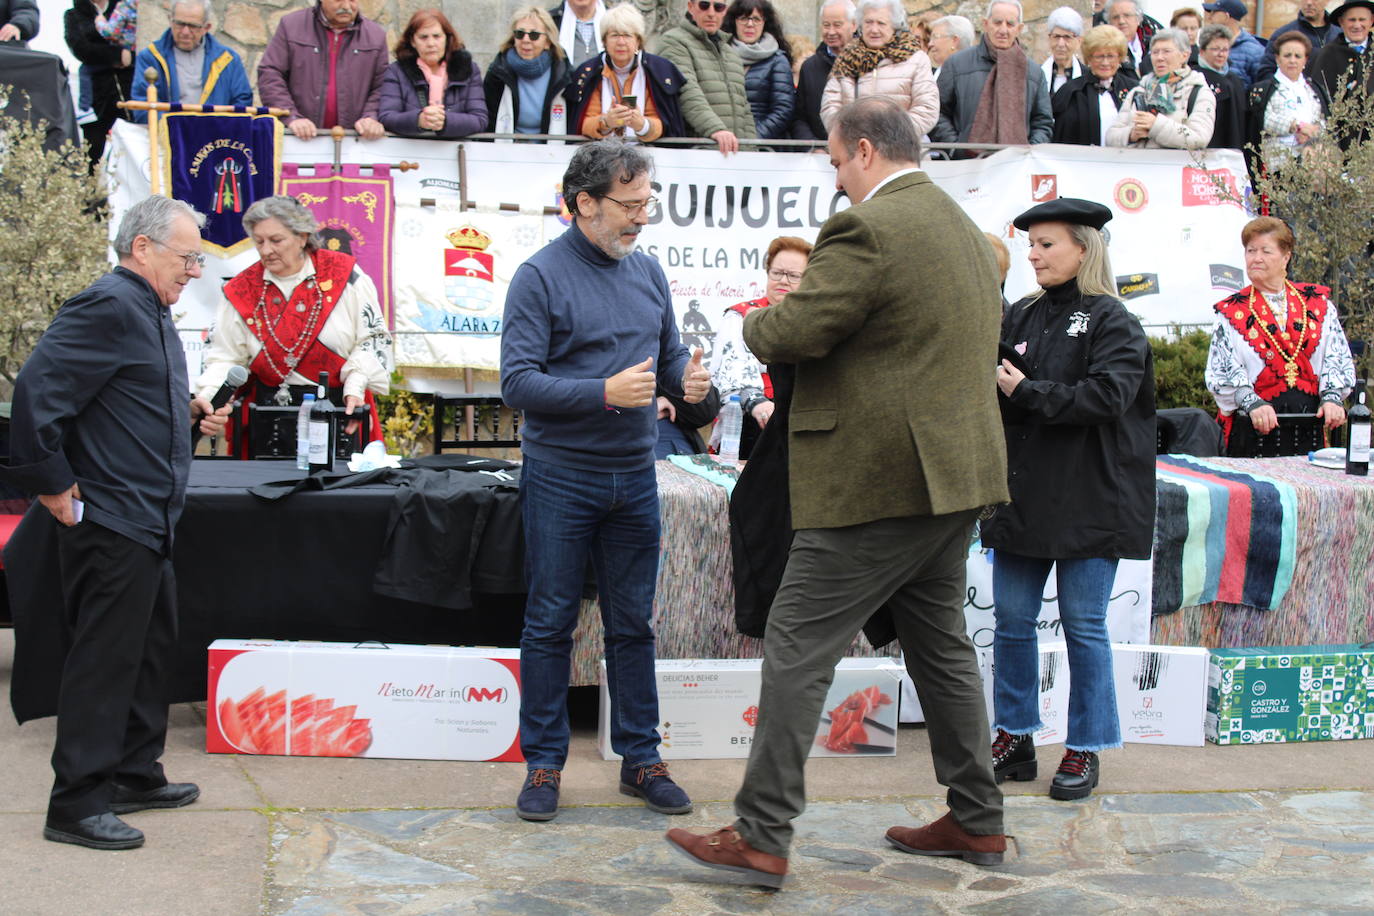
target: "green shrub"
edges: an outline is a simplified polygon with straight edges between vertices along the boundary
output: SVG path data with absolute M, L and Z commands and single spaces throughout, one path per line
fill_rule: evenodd
M 1205 385 L 1204 379 L 1211 334 L 1207 329 L 1197 329 L 1185 334 L 1177 333 L 1170 339 L 1154 337 L 1149 338 L 1154 357 L 1154 370 L 1156 390 L 1156 409 L 1188 407 L 1200 408 L 1212 413 L 1216 408 L 1215 401 Z

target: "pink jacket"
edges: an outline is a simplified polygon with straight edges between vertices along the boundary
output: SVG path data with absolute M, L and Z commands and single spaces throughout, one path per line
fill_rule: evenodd
M 824 91 L 820 108 L 820 116 L 827 129 L 831 129 L 835 117 L 842 106 L 860 97 L 880 95 L 889 97 L 907 111 L 919 136 L 925 136 L 936 123 L 939 113 L 939 94 L 927 55 L 923 52 L 917 52 L 899 64 L 885 58 L 876 69 L 862 75 L 856 80 L 852 78 L 841 79 L 832 72 Z
M 289 121 L 304 117 L 321 127 L 326 107 L 325 90 L 327 83 L 329 58 L 328 29 L 320 20 L 315 5 L 288 14 L 282 18 L 258 64 L 258 92 L 263 105 L 291 110 Z M 338 57 L 336 77 L 338 123 L 350 130 L 361 117 L 378 118 L 381 83 L 389 62 L 385 33 L 380 26 L 359 16 L 345 33 Z

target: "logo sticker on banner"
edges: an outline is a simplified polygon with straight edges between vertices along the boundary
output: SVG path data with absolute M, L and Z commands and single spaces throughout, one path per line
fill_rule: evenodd
M 1033 202 L 1040 203 L 1056 199 L 1059 195 L 1057 189 L 1057 176 L 1053 174 L 1039 174 L 1031 176 L 1031 198 Z
M 1116 278 L 1119 296 L 1123 299 L 1131 299 L 1151 295 L 1156 295 L 1160 292 L 1157 274 L 1146 273 L 1121 276 Z
M 1210 281 L 1213 288 L 1234 291 L 1238 291 L 1245 286 L 1245 276 L 1243 271 L 1239 268 L 1223 264 L 1210 264 Z
M 1243 199 L 1234 174 L 1224 169 L 1207 169 L 1192 167 L 1185 167 L 1181 169 L 1182 177 L 1182 206 L 1217 206 L 1232 205 L 1243 209 Z
M 1149 199 L 1147 189 L 1142 182 L 1134 178 L 1125 178 L 1115 184 L 1113 194 L 1116 204 L 1123 210 L 1134 214 L 1145 208 Z

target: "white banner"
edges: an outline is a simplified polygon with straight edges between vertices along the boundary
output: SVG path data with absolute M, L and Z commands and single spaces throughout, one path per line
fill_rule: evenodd
M 928 162 L 926 171 L 983 229 L 1004 239 L 1012 256 L 1006 296 L 1013 301 L 1035 287 L 1025 235 L 1010 226 L 1015 214 L 1055 196 L 1083 197 L 1107 204 L 1116 217 L 1107 225 L 1111 258 L 1126 304 L 1154 334 L 1173 324 L 1212 324 L 1211 304 L 1244 284 L 1239 233 L 1249 215 L 1232 198 L 1247 191 L 1243 159 L 1234 151 L 1183 152 L 1044 145 L 1003 151 L 985 159 Z M 394 172 L 397 204 L 396 285 L 399 365 L 493 368 L 505 281 L 524 258 L 567 228 L 566 215 L 545 216 L 541 238 L 529 217 L 494 215 L 500 204 L 518 205 L 526 215 L 562 205 L 561 179 L 574 147 L 386 138 L 372 143 L 346 139 L 343 155 L 351 161 L 419 162 L 418 171 Z M 764 294 L 763 254 L 774 237 L 793 234 L 812 241 L 826 218 L 849 201 L 834 188 L 834 173 L 824 153 L 743 152 L 726 157 L 714 150 L 654 149 L 654 189 L 662 208 L 641 236 L 642 249 L 661 263 L 668 277 L 684 342 L 711 352 L 720 318 L 727 307 Z M 122 210 L 148 193 L 146 128 L 117 121 L 109 164 L 114 229 Z M 175 309 L 178 326 L 188 331 L 211 328 L 222 283 L 254 261 L 252 250 L 230 260 L 211 259 L 202 279 L 189 285 Z M 449 235 L 469 221 L 492 238 L 493 284 L 459 291 L 452 279 Z M 333 143 L 325 137 L 305 143 L 287 136 L 283 160 L 307 164 L 332 160 Z M 460 145 L 464 156 L 469 198 L 482 214 L 457 213 Z

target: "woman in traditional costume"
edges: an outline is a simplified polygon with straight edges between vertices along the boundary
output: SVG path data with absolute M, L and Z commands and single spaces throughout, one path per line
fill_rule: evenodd
M 1002 323 L 1003 357 L 996 372 L 1006 436 L 1011 503 L 1000 507 L 981 527 L 982 544 L 993 549 L 994 635 L 994 771 L 997 781 L 1035 779 L 1038 766 L 1032 737 L 1042 726 L 1038 701 L 1038 625 L 1045 582 L 1054 567 L 1060 621 L 1067 648 L 1070 688 L 1065 750 L 1049 789 L 1050 797 L 1065 800 L 1087 798 L 1099 782 L 1099 752 L 1121 745 L 1106 613 L 1119 558 L 1148 559 L 1151 553 L 1155 514 L 1155 417 L 1152 354 L 1143 329 L 1118 298 L 1101 228 L 1112 216 L 1107 206 L 1065 197 L 1033 208 L 1014 218 L 1015 227 L 1027 233 L 1039 289 L 1011 306 Z
M 1229 454 L 1244 455 L 1254 454 L 1259 438 L 1278 427 L 1278 413 L 1304 413 L 1321 417 L 1327 430 L 1345 424 L 1344 400 L 1354 386 L 1355 372 L 1351 352 L 1326 286 L 1291 282 L 1287 276 L 1295 236 L 1281 219 L 1265 216 L 1250 221 L 1242 231 L 1247 275 L 1251 284 L 1213 306 L 1220 316 L 1210 344 L 1205 380 L 1218 405 Z
M 778 304 L 800 284 L 812 248 L 811 244 L 798 237 L 784 236 L 774 239 L 770 244 L 764 261 L 767 279 L 764 296 L 727 307 L 717 333 L 711 368 L 714 382 L 724 403 L 732 395 L 739 395 L 744 420 L 741 437 L 740 458 L 747 459 L 760 431 L 766 426 L 774 411 L 773 386 L 766 367 L 750 352 L 743 339 L 744 317 L 753 310 Z
M 353 255 L 320 247 L 314 215 L 293 197 L 275 196 L 255 202 L 244 214 L 243 222 L 261 260 L 227 282 L 197 390 L 208 399 L 222 386 L 231 365 L 245 366 L 250 372 L 244 409 L 230 433 L 233 453 L 248 458 L 246 403 L 287 406 L 300 404 L 306 393 L 316 393 L 319 373 L 328 372 L 329 399 L 349 414 L 366 402 L 371 408 L 369 420 L 376 417 L 374 394 L 388 394 L 392 365 L 391 341 L 373 282 L 358 266 Z M 382 439 L 379 424 L 370 421 L 358 442 Z M 359 431 L 358 421 L 350 419 L 344 431 L 351 436 Z

